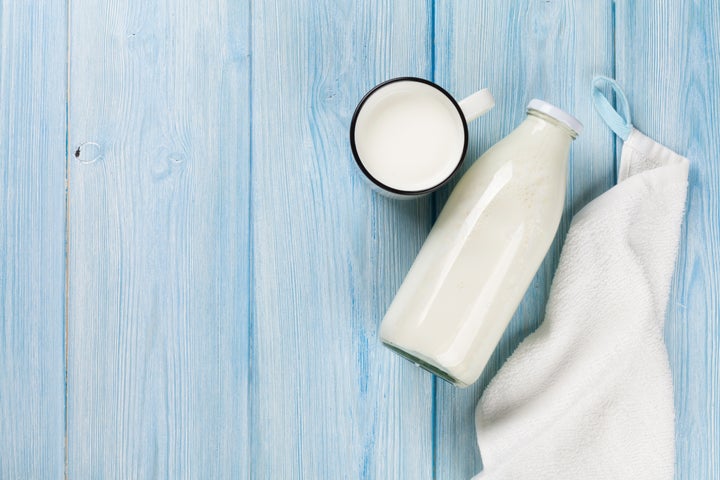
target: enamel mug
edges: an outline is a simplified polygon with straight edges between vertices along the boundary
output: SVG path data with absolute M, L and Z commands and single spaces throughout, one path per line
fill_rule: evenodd
M 461 167 L 468 145 L 468 123 L 488 112 L 494 105 L 494 100 L 489 90 L 483 89 L 458 102 L 445 90 L 435 83 L 417 77 L 400 77 L 383 82 L 372 89 L 362 98 L 353 115 L 350 128 L 350 142 L 354 158 L 364 176 L 379 193 L 396 198 L 411 198 L 430 193 L 445 184 Z

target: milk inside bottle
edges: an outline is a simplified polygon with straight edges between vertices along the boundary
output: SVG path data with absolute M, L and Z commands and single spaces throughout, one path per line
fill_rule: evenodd
M 556 233 L 563 209 L 570 144 L 582 130 L 582 124 L 569 114 L 543 101 L 534 100 L 529 103 L 527 117 L 517 128 L 478 159 L 455 187 L 382 321 L 380 335 L 384 344 L 411 361 L 458 386 L 469 386 L 479 377 L 541 263 Z

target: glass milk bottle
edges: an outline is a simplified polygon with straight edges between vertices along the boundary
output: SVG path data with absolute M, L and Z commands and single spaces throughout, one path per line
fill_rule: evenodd
M 570 144 L 582 130 L 582 124 L 569 114 L 543 101 L 531 100 L 526 119 L 511 133 L 481 156 L 462 178 L 453 191 L 382 321 L 380 335 L 383 343 L 396 352 L 444 379 L 462 387 L 470 385 L 478 379 L 553 241 L 563 211 Z

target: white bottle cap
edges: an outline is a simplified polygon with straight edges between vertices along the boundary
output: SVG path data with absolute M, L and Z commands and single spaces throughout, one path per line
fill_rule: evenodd
M 556 119 L 564 124 L 574 131 L 579 135 L 583 129 L 582 123 L 576 118 L 565 111 L 547 102 L 537 99 L 532 99 L 528 104 L 527 109 L 536 110 Z

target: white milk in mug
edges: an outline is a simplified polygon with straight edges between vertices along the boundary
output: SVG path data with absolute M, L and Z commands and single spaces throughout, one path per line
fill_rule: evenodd
M 488 89 L 483 89 L 458 102 L 449 93 L 433 82 L 413 77 L 399 77 L 382 83 L 370 90 L 358 104 L 350 128 L 350 142 L 355 160 L 364 175 L 379 193 L 395 198 L 412 198 L 432 192 L 447 182 L 461 166 L 468 145 L 468 133 L 467 124 L 490 110 L 494 105 L 494 100 Z
M 404 191 L 425 191 L 441 183 L 453 173 L 463 156 L 465 138 L 462 118 L 455 107 L 441 91 L 422 82 L 393 82 L 371 97 L 365 104 L 356 124 L 356 140 L 358 154 L 369 174 L 379 182 Z
M 506 328 L 553 240 L 561 218 L 565 198 L 567 169 L 570 144 L 582 130 L 582 124 L 569 114 L 543 101 L 533 99 L 528 106 L 528 116 L 522 124 L 478 159 L 462 178 L 453 191 L 383 319 L 380 334 L 384 344 L 415 363 L 457 386 L 468 386 L 477 380 Z

